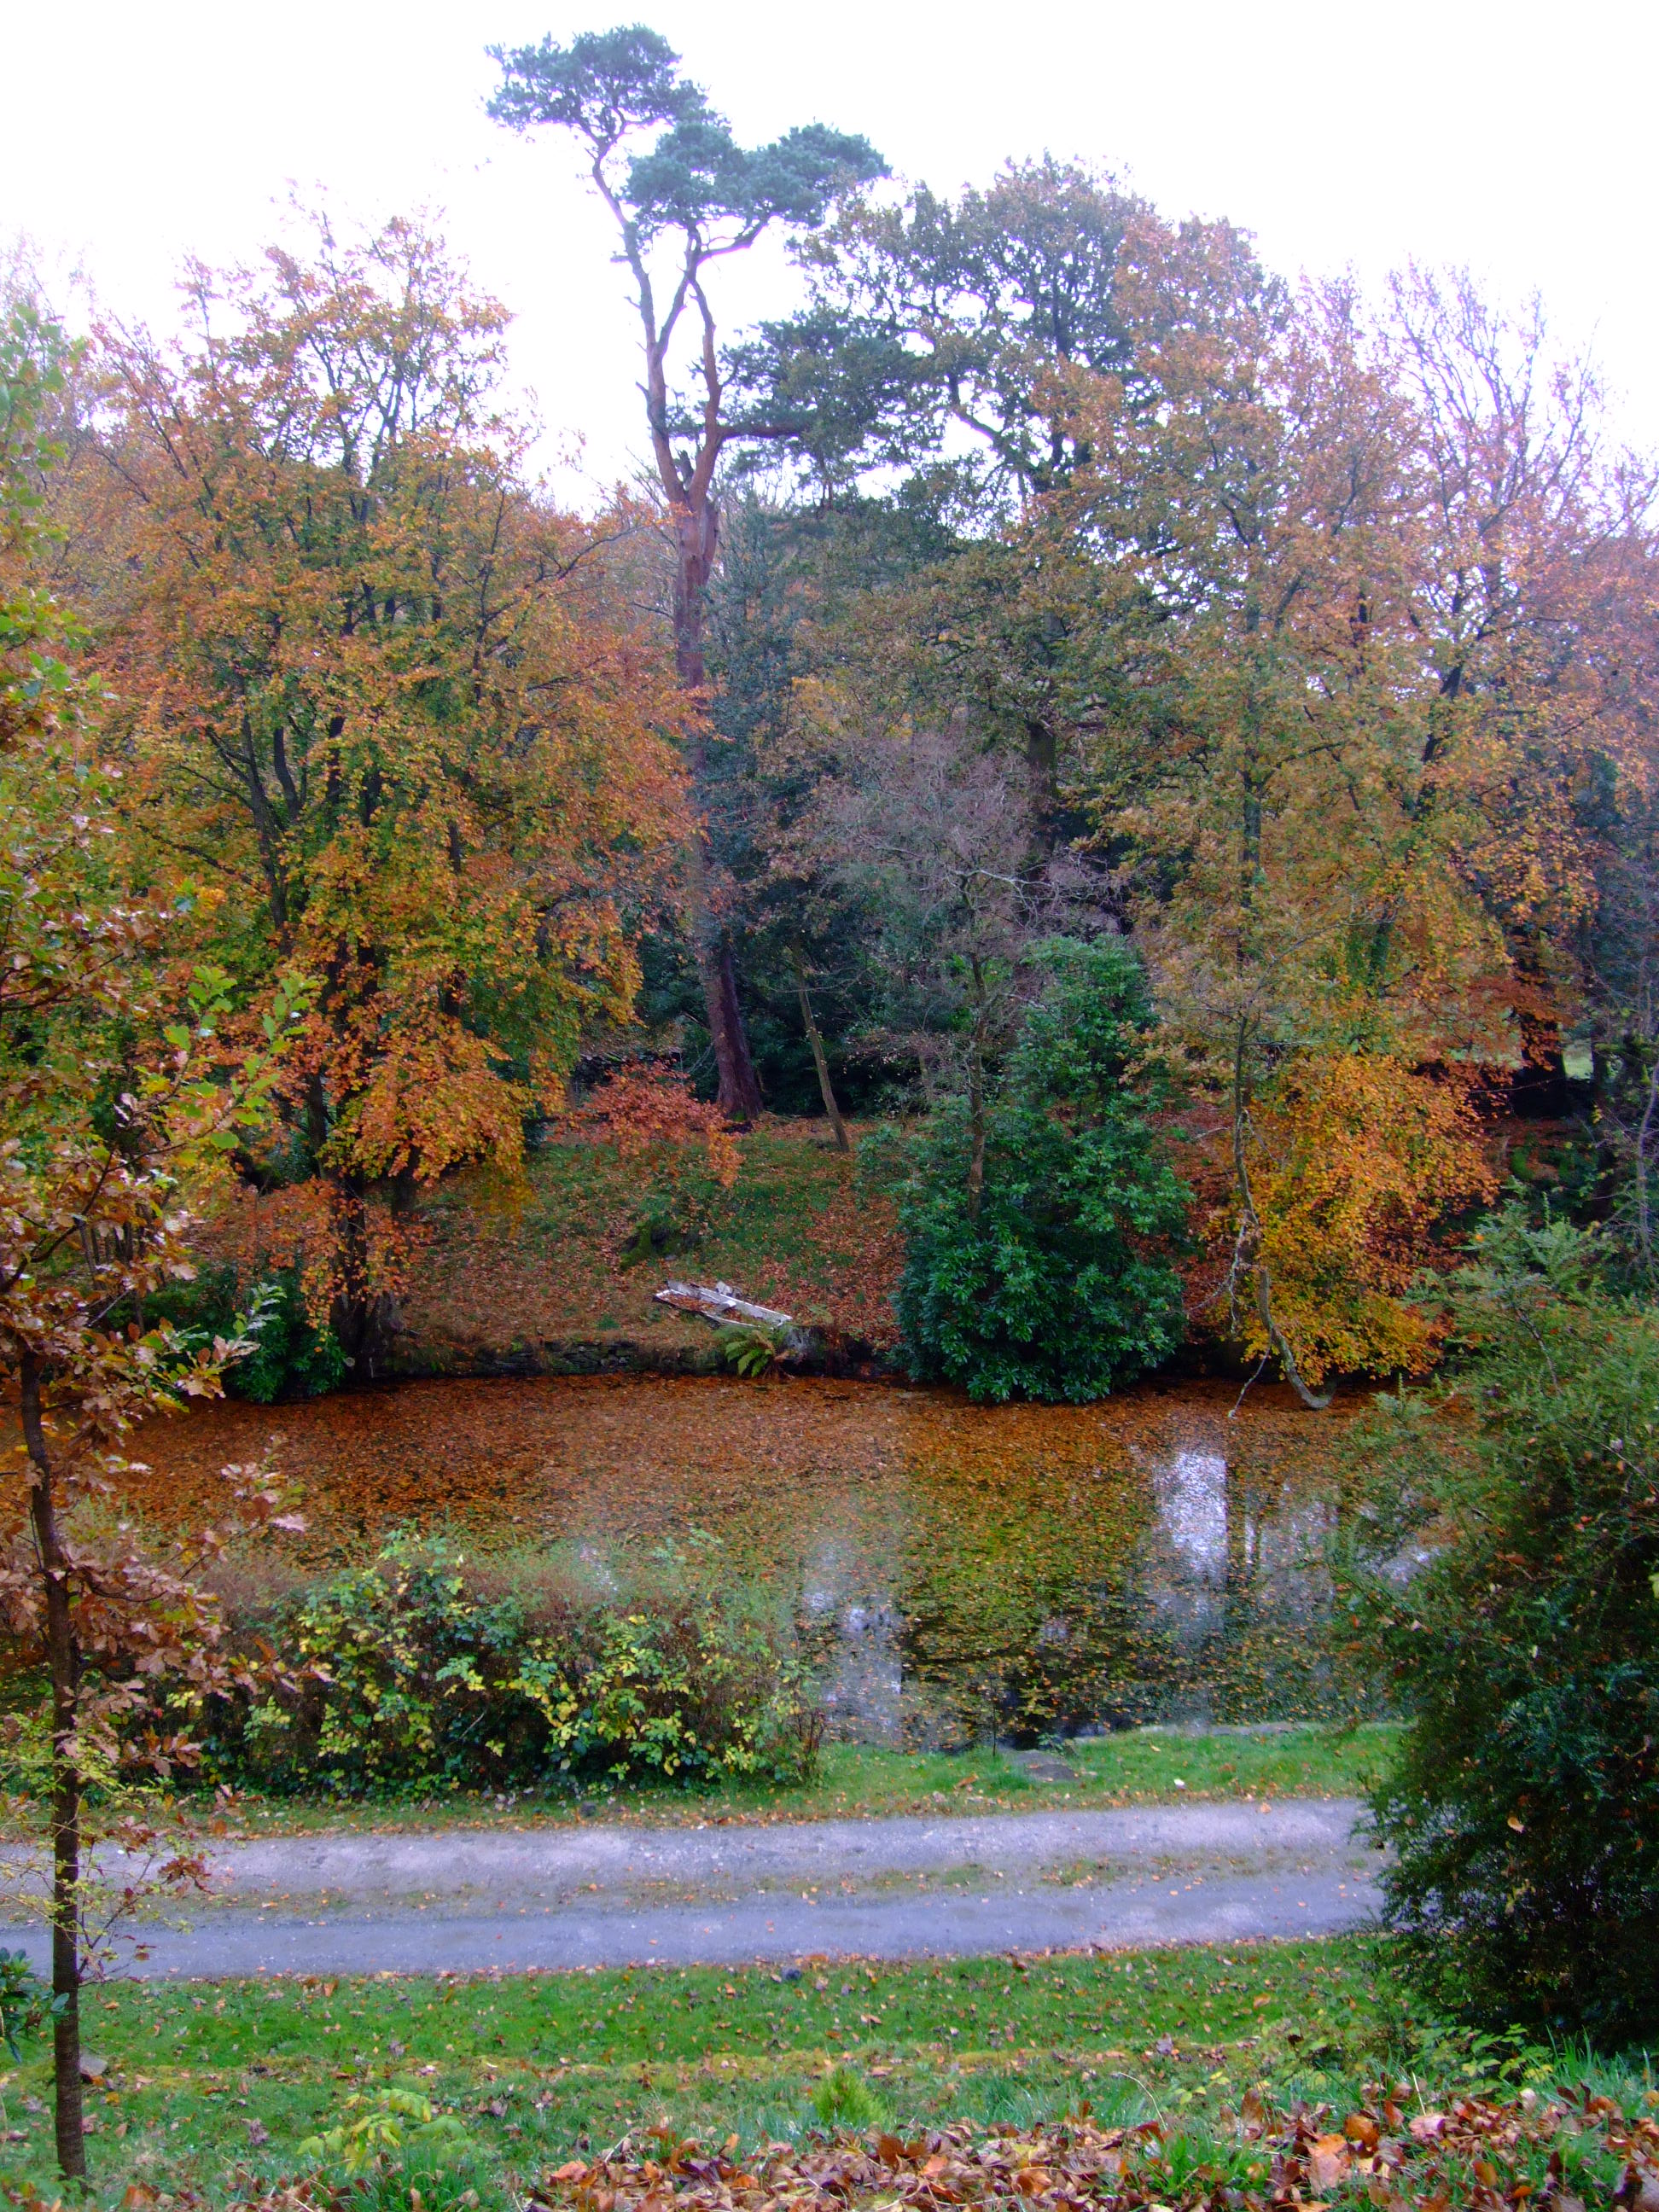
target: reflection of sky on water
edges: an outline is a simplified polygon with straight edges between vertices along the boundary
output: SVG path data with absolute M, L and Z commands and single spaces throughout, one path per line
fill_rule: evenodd
M 577 1556 L 582 1568 L 595 1587 L 607 1596 L 615 1596 L 620 1587 L 617 1578 L 603 1552 L 592 1542 L 583 1542 L 577 1547 Z
M 1287 1491 L 1278 1499 L 1279 1511 L 1253 1527 L 1251 1565 L 1257 1594 L 1306 1613 L 1328 1595 L 1329 1579 L 1324 1561 L 1336 1522 L 1331 1502 L 1322 1499 L 1295 1501 Z
M 1177 1450 L 1169 1461 L 1154 1470 L 1153 1483 L 1159 1521 L 1172 1548 L 1187 1563 L 1196 1580 L 1216 1589 L 1224 1589 L 1227 1577 L 1227 1468 L 1224 1458 L 1217 1452 L 1188 1449 Z
M 1035 1742 L 1048 1732 L 1181 1717 L 1207 1708 L 1217 1719 L 1285 1718 L 1333 1708 L 1322 1548 L 1333 1522 L 1334 1421 L 1314 1421 L 1264 1387 L 1236 1410 L 1236 1389 L 1202 1381 L 1139 1389 L 1090 1407 L 971 1408 L 956 1395 L 798 1380 L 780 1387 L 638 1378 L 621 1382 L 440 1382 L 284 1409 L 285 1462 L 346 1528 L 482 1526 L 490 1545 L 543 1538 L 550 1591 L 568 1583 L 573 1601 L 623 1601 L 676 1583 L 720 1586 L 794 1634 L 822 1680 L 837 1735 L 960 1744 L 995 1730 Z M 266 1410 L 233 1402 L 191 1416 L 192 1480 L 205 1499 L 225 1463 L 246 1463 L 268 1448 Z
M 1106 1519 L 1096 1518 L 1066 1462 L 1022 1493 L 995 1538 L 973 1520 L 967 1494 L 935 1479 L 923 1490 L 887 1480 L 857 1498 L 801 1495 L 798 1620 L 817 1668 L 831 1734 L 881 1742 L 947 1743 L 1006 1729 L 1030 1741 L 1052 1725 L 1069 1729 L 1135 1721 L 1284 1717 L 1302 1709 L 1319 1656 L 1329 1584 L 1323 1555 L 1334 1520 L 1331 1503 L 1270 1468 L 1232 1466 L 1214 1427 L 1176 1423 L 1165 1450 L 1133 1450 L 1144 1512 L 1134 1515 L 1122 1492 L 1102 1500 Z M 947 1552 L 954 1562 L 948 1575 L 932 1571 Z
M 887 1591 L 871 1589 L 869 1555 L 842 1537 L 820 1537 L 811 1544 L 803 1566 L 800 1607 L 808 1626 L 828 1632 L 831 1641 L 819 1674 L 819 1692 L 832 1732 L 872 1741 L 902 1741 L 903 1674 L 899 1638 L 900 1619 Z
M 1323 1559 L 1334 1524 L 1334 1506 L 1328 1498 L 1298 1498 L 1287 1483 L 1269 1491 L 1253 1486 L 1216 1450 L 1183 1447 L 1152 1467 L 1152 1485 L 1158 1511 L 1151 1547 L 1154 1572 L 1170 1598 L 1179 1595 L 1203 1612 L 1205 1594 L 1250 1593 L 1258 1600 L 1267 1595 L 1304 1612 L 1326 1586 Z
M 1166 1455 L 1141 1457 L 1156 1510 L 1139 1547 L 1136 1583 L 1143 1600 L 1163 1632 L 1172 1667 L 1164 1696 L 1155 1680 L 1138 1684 L 1141 1705 L 1158 1705 L 1159 1718 L 1200 1720 L 1239 1717 L 1237 1686 L 1216 1700 L 1241 1659 L 1263 1710 L 1295 1698 L 1294 1683 L 1306 1684 L 1310 1665 L 1321 1673 L 1322 1626 L 1330 1595 L 1326 1556 L 1335 1515 L 1330 1499 L 1230 1463 L 1209 1437 L 1176 1443 Z
M 1144 1549 L 1143 1587 L 1165 1632 L 1188 1651 L 1202 1644 L 1225 1623 L 1228 1571 L 1228 1468 L 1218 1451 L 1186 1446 L 1153 1463 L 1151 1472 L 1156 1512 Z M 1201 1701 L 1179 1717 L 1204 1718 L 1208 1714 Z

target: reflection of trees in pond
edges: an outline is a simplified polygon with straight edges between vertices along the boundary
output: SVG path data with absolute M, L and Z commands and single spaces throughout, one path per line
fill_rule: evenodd
M 1121 1527 L 1105 1529 L 1041 1512 L 1012 1522 L 996 1512 L 977 1519 L 960 1515 L 946 1524 L 950 1541 L 935 1543 L 919 1528 L 908 1549 L 901 1603 L 912 1736 L 949 1741 L 998 1735 L 1022 1741 L 1147 1717 L 1147 1686 L 1160 1701 L 1170 1674 L 1158 1622 L 1142 1606 L 1127 1571 L 1134 1539 Z
M 850 1450 L 854 1437 L 816 1433 L 805 1462 L 710 1499 L 678 1489 L 673 1504 L 716 1521 L 731 1577 L 755 1583 L 794 1624 L 838 1737 L 947 1746 L 999 1735 L 1019 1741 L 1155 1719 L 1291 1717 L 1333 1706 L 1321 1621 L 1328 1594 L 1322 1554 L 1330 1524 L 1321 1431 L 1314 1450 L 1273 1422 L 1249 1428 L 1177 1402 L 1103 1409 L 1009 1408 L 992 1416 L 932 1395 L 917 1399 L 878 1452 Z M 635 1496 L 631 1515 L 650 1518 L 647 1500 Z
M 1139 1563 L 1139 1584 L 1149 1611 L 1164 1625 L 1167 1638 L 1163 1683 L 1148 1685 L 1158 1717 L 1214 1720 L 1316 1716 L 1333 1710 L 1336 1699 L 1324 1626 L 1331 1596 L 1327 1552 L 1334 1525 L 1334 1508 L 1322 1486 L 1311 1487 L 1306 1466 L 1289 1474 L 1243 1448 L 1233 1461 L 1208 1443 L 1180 1445 L 1148 1466 L 1158 1511 Z
M 1110 1709 L 1115 1681 L 1127 1668 L 1135 1670 L 1139 1625 L 1121 1591 L 1122 1569 L 1149 1512 L 1145 1486 L 1120 1464 L 1109 1467 L 1099 1425 L 1071 1422 L 957 1434 L 912 1463 L 911 1487 L 915 1506 L 902 1557 L 898 1595 L 912 1738 L 950 1741 L 1000 1734 L 1026 1739 L 1081 1725 Z
M 822 1679 L 838 1734 L 944 1742 L 1204 1714 L 1230 1720 L 1291 1715 L 1332 1706 L 1321 1621 L 1337 1415 L 1312 1420 L 1261 1390 L 1230 1420 L 1235 1392 L 1206 1382 L 1133 1391 L 1095 1406 L 973 1408 L 952 1394 L 796 1381 L 775 1385 L 643 1381 L 440 1382 L 283 1407 L 278 1464 L 302 1483 L 310 1529 L 295 1547 L 318 1570 L 362 1559 L 395 1527 L 447 1530 L 471 1550 L 504 1550 L 546 1564 L 566 1555 L 579 1582 L 602 1561 L 629 1588 L 658 1550 L 709 1531 L 720 1546 L 700 1566 L 795 1626 Z M 153 1439 L 155 1474 L 133 1477 L 134 1496 L 163 1528 L 183 1504 L 206 1507 L 225 1462 L 246 1463 L 270 1449 L 270 1414 L 256 1406 L 208 1406 Z
M 916 1738 L 948 1741 L 1000 1733 L 1021 1740 L 1159 1718 L 1288 1717 L 1328 1710 L 1334 1700 L 1322 1624 L 1329 1594 L 1324 1558 L 1332 1509 L 1303 1469 L 1289 1474 L 1276 1450 L 1266 1474 L 1247 1448 L 1235 1465 L 1208 1436 L 1131 1451 L 1117 1468 L 1079 1462 L 1077 1431 L 1056 1432 L 1048 1449 L 1002 1455 L 996 1463 L 915 1468 L 915 1504 L 899 1585 L 908 1732 Z
M 803 1561 L 797 1620 L 799 1638 L 815 1670 L 831 1735 L 842 1739 L 896 1743 L 902 1740 L 902 1662 L 898 1616 L 878 1566 L 864 1547 L 848 1541 L 844 1534 L 816 1534 Z

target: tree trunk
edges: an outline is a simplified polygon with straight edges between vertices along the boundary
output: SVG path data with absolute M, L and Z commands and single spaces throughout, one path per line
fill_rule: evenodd
M 372 1287 L 368 1194 L 362 1176 L 334 1172 L 328 1178 L 334 1247 L 340 1273 L 330 1312 L 330 1324 L 357 1379 L 372 1380 L 385 1369 L 392 1331 L 393 1302 L 385 1292 L 376 1292 Z
M 986 1146 L 982 1058 L 976 1039 L 969 1050 L 969 1121 L 970 1148 L 967 1182 L 968 1214 L 971 1222 L 978 1223 L 982 1206 Z
M 824 1110 L 830 1123 L 836 1148 L 845 1155 L 852 1150 L 834 1091 L 824 1048 L 808 992 L 805 961 L 799 945 L 791 947 L 791 957 L 795 974 L 803 1021 L 811 1051 Z
M 1060 841 L 1056 738 L 1052 726 L 1035 715 L 1026 719 L 1026 761 L 1029 775 L 1034 872 L 1039 873 L 1052 860 Z
M 51 1468 L 41 1417 L 40 1365 L 32 1354 L 24 1353 L 21 1366 L 20 1411 L 25 1441 L 33 1471 L 30 1507 L 33 1531 L 45 1582 L 49 1667 L 52 1704 L 52 1833 L 53 1875 L 52 1915 L 55 2139 L 60 2170 L 68 2179 L 83 2179 L 86 2172 L 81 2072 L 79 1923 L 82 1788 L 76 1753 L 80 1665 L 64 1554 L 57 1522 Z
M 1267 1341 L 1278 1358 L 1285 1376 L 1305 1406 L 1311 1410 L 1324 1411 L 1332 1402 L 1332 1394 L 1317 1395 L 1301 1376 L 1291 1348 L 1279 1326 L 1273 1307 L 1272 1279 L 1264 1253 L 1261 1224 L 1254 1203 L 1247 1157 L 1248 1102 L 1246 1073 L 1247 1027 L 1241 1018 L 1237 1030 L 1234 1059 L 1232 1143 L 1239 1220 L 1232 1270 L 1232 1287 L 1236 1289 L 1238 1274 L 1243 1270 L 1253 1276 L 1258 1314 Z
M 1653 1237 L 1650 1192 L 1651 1150 L 1655 1132 L 1656 1115 L 1659 1110 L 1659 1050 L 1654 1051 L 1649 1072 L 1646 1100 L 1634 1143 L 1635 1192 L 1637 1205 L 1637 1237 L 1644 1269 L 1651 1278 L 1654 1264 Z
M 764 1109 L 738 998 L 734 958 L 730 938 L 714 912 L 708 885 L 712 856 L 705 827 L 701 822 L 694 832 L 690 896 L 693 946 L 718 1073 L 718 1104 L 729 1120 L 751 1121 Z M 699 513 L 688 505 L 674 511 L 677 561 L 673 611 L 677 677 L 701 708 L 707 686 L 702 635 L 703 596 L 712 568 L 717 535 L 717 516 L 712 501 L 705 501 Z M 691 760 L 694 793 L 701 805 L 706 788 L 706 742 L 700 728 L 693 741 Z
M 705 1000 L 709 1008 L 719 1078 L 718 1103 L 729 1120 L 741 1123 L 755 1120 L 765 1109 L 757 1073 L 753 1063 L 738 996 L 734 954 L 729 934 L 721 929 L 712 950 L 708 969 L 704 972 Z

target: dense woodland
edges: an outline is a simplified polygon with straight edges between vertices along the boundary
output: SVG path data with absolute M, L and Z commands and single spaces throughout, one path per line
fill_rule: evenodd
M 615 213 L 644 329 L 650 475 L 595 514 L 561 514 L 527 474 L 524 432 L 496 411 L 507 319 L 413 223 L 354 243 L 325 218 L 249 272 L 191 271 L 183 338 L 108 328 L 71 347 L 44 320 L 13 323 L 14 371 L 63 380 L 34 432 L 39 501 L 10 564 L 73 628 L 80 754 L 112 771 L 99 880 L 157 922 L 156 975 L 222 969 L 239 1018 L 301 975 L 314 993 L 272 1129 L 232 1156 L 246 1188 L 284 1191 L 345 1358 L 368 1352 L 411 1196 L 472 1159 L 514 1165 L 526 1130 L 630 1060 L 684 1083 L 740 1127 L 762 1113 L 926 1120 L 902 1169 L 926 1261 L 909 1286 L 912 1351 L 931 1371 L 969 1372 L 958 1338 L 1007 1282 L 1066 1279 L 1113 1208 L 1139 1265 L 1178 1267 L 1134 1365 L 1188 1334 L 1227 1340 L 1315 1391 L 1329 1374 L 1421 1370 L 1431 1338 L 1404 1294 L 1498 1189 L 1508 1117 L 1576 1119 L 1571 1203 L 1605 1220 L 1633 1279 L 1650 1271 L 1659 1039 L 1651 1001 L 1652 469 L 1609 445 L 1592 371 L 1459 278 L 1407 270 L 1384 299 L 1280 279 L 1227 224 L 1170 222 L 1097 173 L 1027 165 L 954 203 L 867 183 L 881 165 L 864 142 L 811 130 L 743 154 L 650 39 L 618 33 L 574 73 L 537 52 L 503 56 L 502 119 L 574 132 Z M 1126 1000 L 1093 1067 L 1029 1065 L 1055 945 L 1114 941 Z M 775 226 L 792 237 L 804 304 L 787 321 L 728 334 L 717 323 L 720 258 Z M 1073 1152 L 1035 1208 L 1018 1184 L 1031 1116 L 1077 1139 L 1128 1112 L 1151 1183 Z M 988 1357 L 1005 1389 L 1052 1386 L 1015 1345 Z
M 30 1553 L 5 1573 L 12 1620 L 52 1662 L 61 1943 L 70 1945 L 77 1788 L 143 1700 L 128 1665 L 138 1641 L 210 1691 L 240 1667 L 177 1571 L 118 1547 L 94 1571 L 53 1516 L 66 1483 L 110 1466 L 131 1422 L 255 1356 L 283 1277 L 303 1304 L 312 1386 L 373 1373 L 434 1189 L 571 1131 L 693 1159 L 681 1249 L 738 1170 L 736 1139 L 766 1117 L 811 1117 L 901 1224 L 900 1359 L 988 1399 L 1096 1397 L 1178 1352 L 1285 1378 L 1313 1407 L 1345 1378 L 1425 1376 L 1449 1340 L 1541 1375 L 1514 1317 L 1534 1294 L 1585 1374 L 1647 1372 L 1659 1145 L 1659 652 L 1654 462 L 1617 449 L 1590 363 L 1558 352 L 1539 307 L 1505 307 L 1458 275 L 1406 269 L 1382 296 L 1267 270 L 1243 229 L 1164 215 L 1095 168 L 1029 162 L 954 200 L 889 181 L 875 149 L 817 125 L 745 150 L 655 34 L 637 29 L 500 54 L 499 121 L 544 137 L 550 220 L 584 173 L 617 225 L 618 278 L 639 315 L 641 473 L 592 512 L 562 511 L 532 471 L 532 428 L 502 412 L 509 322 L 420 222 L 358 236 L 341 213 L 308 216 L 251 269 L 188 271 L 179 334 L 63 327 L 21 274 L 0 336 L 0 1043 L 7 1101 L 1 1331 L 29 1462 Z M 722 323 L 723 264 L 770 233 L 789 242 L 796 307 L 759 329 Z M 1655 1541 L 1618 1462 L 1610 1552 L 1639 1613 Z M 189 1303 L 202 1237 L 242 1255 L 221 1310 Z M 1425 1291 L 1485 1239 L 1513 1267 L 1449 1296 Z M 1547 1162 L 1523 1191 L 1510 1175 L 1523 1130 L 1548 1129 Z M 279 1500 L 259 1470 L 240 1470 L 238 1513 L 269 1520 Z M 77 1700 L 86 1653 L 100 1654 L 98 1735 Z M 1654 1693 L 1627 1683 L 1623 1743 Z

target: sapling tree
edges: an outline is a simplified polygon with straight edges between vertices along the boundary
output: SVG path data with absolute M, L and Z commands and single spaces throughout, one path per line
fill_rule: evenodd
M 85 1502 L 118 1474 L 125 1440 L 142 1419 L 213 1392 L 240 1341 L 194 1341 L 153 1317 L 155 1292 L 189 1273 L 184 1194 L 259 1121 L 302 991 L 283 989 L 252 1047 L 224 1034 L 228 978 L 216 970 L 172 975 L 165 957 L 166 914 L 125 905 L 111 887 L 107 854 L 116 826 L 112 778 L 94 754 L 97 696 L 72 670 L 75 629 L 40 583 L 43 480 L 60 455 L 46 431 L 67 356 L 61 332 L 21 310 L 0 332 L 0 1385 L 15 1419 L 7 1494 L 12 1522 L 0 1534 L 0 1604 L 9 1665 L 49 1685 L 40 1727 L 13 1701 L 8 1763 L 43 1782 L 49 1851 L 57 2150 L 65 2176 L 85 2174 L 78 2000 L 88 1940 L 86 1806 L 89 1783 L 110 1789 L 136 1765 L 165 1774 L 191 1753 L 181 1717 L 230 1674 L 213 1607 L 187 1571 L 216 1538 L 209 1529 L 167 1566 L 144 1557 L 124 1528 L 97 1543 L 86 1528 Z M 257 1516 L 276 1503 L 266 1483 L 237 1478 L 232 1483 Z
M 503 77 L 489 106 L 493 117 L 519 132 L 551 125 L 568 131 L 582 147 L 593 186 L 614 220 L 641 329 L 647 429 L 674 547 L 673 625 L 678 677 L 695 699 L 705 690 L 704 600 L 719 550 L 716 472 L 726 447 L 744 441 L 787 446 L 804 428 L 798 410 L 769 414 L 732 408 L 708 282 L 714 264 L 750 249 L 770 229 L 797 234 L 819 224 L 842 193 L 884 173 L 881 159 L 865 139 L 813 123 L 756 149 L 740 148 L 702 90 L 681 75 L 678 58 L 659 34 L 640 24 L 533 46 L 491 49 Z M 696 837 L 691 860 L 694 946 L 719 1073 L 719 1103 L 730 1115 L 748 1118 L 763 1103 L 738 1000 L 732 944 L 710 884 L 707 838 Z M 690 336 L 693 391 L 683 398 L 672 381 L 677 345 Z M 701 715 L 691 723 L 692 771 L 702 781 L 706 736 Z

